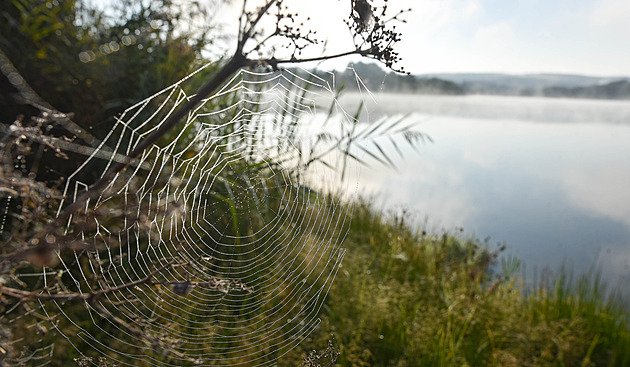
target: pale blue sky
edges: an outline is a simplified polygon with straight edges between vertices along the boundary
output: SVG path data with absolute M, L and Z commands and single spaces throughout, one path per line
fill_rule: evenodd
M 577 73 L 599 75 L 630 75 L 630 0 L 422 0 L 410 1 L 398 0 L 391 4 L 412 4 L 414 11 L 408 15 L 409 24 L 404 27 L 403 54 L 406 66 L 414 72 L 509 72 L 514 73 L 547 72 Z
M 404 59 L 404 67 L 414 73 L 462 72 L 553 73 L 569 73 L 614 76 L 630 76 L 630 0 L 389 0 L 390 8 L 414 8 L 405 16 L 409 23 L 399 26 L 404 36 L 399 48 Z M 329 38 L 329 49 L 347 49 L 348 31 L 340 20 L 347 17 L 350 7 L 350 0 L 286 0 L 287 5 L 301 14 L 311 16 L 312 26 Z M 346 59 L 330 64 L 334 66 L 346 65 Z

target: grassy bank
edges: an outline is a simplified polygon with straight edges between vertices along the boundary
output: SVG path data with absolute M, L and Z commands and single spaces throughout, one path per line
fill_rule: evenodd
M 297 350 L 280 362 L 284 366 L 293 365 L 310 350 L 323 348 L 332 337 L 340 354 L 337 364 L 346 366 L 630 366 L 630 329 L 627 313 L 617 301 L 604 299 L 602 287 L 589 276 L 573 282 L 561 275 L 531 291 L 524 293 L 518 277 L 512 276 L 517 265 L 515 261 L 504 262 L 502 269 L 491 274 L 498 256 L 475 241 L 467 241 L 448 235 L 417 234 L 412 232 L 401 217 L 386 219 L 368 204 L 360 203 L 355 208 L 350 232 L 343 246 L 349 250 L 325 305 L 320 328 Z

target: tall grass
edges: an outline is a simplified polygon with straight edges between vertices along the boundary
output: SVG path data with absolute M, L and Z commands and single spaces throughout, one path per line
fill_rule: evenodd
M 333 338 L 340 352 L 338 364 L 347 366 L 630 366 L 630 325 L 627 311 L 616 298 L 606 298 L 604 288 L 596 274 L 581 276 L 574 282 L 564 270 L 528 292 L 524 292 L 522 280 L 512 277 L 519 262 L 503 260 L 503 270 L 497 274 L 491 274 L 500 252 L 493 252 L 474 239 L 466 240 L 450 234 L 414 233 L 402 217 L 386 218 L 368 203 L 359 201 L 355 208 L 350 231 L 344 246 L 349 250 L 325 306 L 322 327 L 291 358 L 285 359 L 280 365 L 293 365 L 305 351 L 326 345 L 327 340 Z

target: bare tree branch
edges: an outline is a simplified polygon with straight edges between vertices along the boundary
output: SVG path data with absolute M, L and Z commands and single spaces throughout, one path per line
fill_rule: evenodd
M 35 237 L 41 241 L 46 235 L 63 226 L 65 221 L 74 213 L 85 207 L 86 202 L 100 193 L 117 175 L 128 167 L 144 150 L 153 145 L 165 134 L 169 131 L 185 116 L 221 86 L 230 76 L 241 68 L 258 65 L 268 65 L 275 69 L 281 64 L 298 63 L 327 60 L 355 54 L 373 58 L 383 62 L 390 67 L 398 60 L 398 56 L 393 50 L 393 44 L 399 40 L 399 34 L 385 27 L 385 23 L 376 18 L 374 27 L 370 30 L 362 43 L 356 49 L 341 53 L 311 58 L 292 58 L 285 60 L 278 60 L 273 57 L 267 59 L 257 60 L 249 59 L 244 51 L 245 45 L 254 35 L 261 20 L 273 5 L 282 6 L 282 0 L 269 0 L 262 6 L 252 13 L 246 10 L 246 1 L 243 6 L 242 22 L 235 53 L 210 81 L 203 85 L 191 99 L 178 109 L 155 131 L 139 143 L 133 151 L 129 153 L 128 157 L 110 168 L 99 180 L 94 183 L 70 205 L 69 205 Z M 365 34 L 366 30 L 363 18 L 352 15 L 353 23 L 348 24 L 357 35 Z M 284 37 L 299 39 L 306 37 L 297 30 Z M 384 16 L 386 9 L 386 5 L 380 13 Z M 277 19 L 278 24 L 283 18 L 282 14 Z M 290 13 L 284 17 L 293 17 Z M 375 14 L 375 8 L 370 11 Z M 369 47 L 362 48 L 365 44 Z
M 39 292 L 31 292 L 4 286 L 0 284 L 0 294 L 19 299 L 20 301 L 43 300 L 78 300 L 91 301 L 101 296 L 111 293 L 117 292 L 145 284 L 156 284 L 151 282 L 154 276 L 167 268 L 172 266 L 175 267 L 184 266 L 184 264 L 175 264 L 176 260 L 171 260 L 171 261 L 150 273 L 145 277 L 141 279 L 114 287 L 103 289 L 96 291 L 81 293 L 68 293 L 46 294 Z

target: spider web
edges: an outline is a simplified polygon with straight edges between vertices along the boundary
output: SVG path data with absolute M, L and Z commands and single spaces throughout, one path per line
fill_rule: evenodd
M 271 365 L 306 338 L 319 324 L 318 314 L 346 251 L 340 247 L 348 228 L 352 206 L 341 202 L 336 193 L 356 191 L 356 185 L 339 180 L 343 139 L 335 139 L 330 131 L 345 132 L 354 122 L 337 104 L 333 82 L 306 71 L 258 72 L 243 70 L 187 116 L 173 132 L 148 149 L 81 210 L 70 217 L 64 227 L 44 240 L 53 244 L 60 238 L 76 244 L 74 252 L 54 254 L 59 265 L 41 268 L 41 272 L 18 274 L 21 279 L 40 283 L 47 294 L 98 294 L 78 301 L 40 301 L 37 312 L 46 316 L 48 327 L 57 331 L 82 356 L 81 363 L 95 364 L 102 355 L 119 365 Z M 65 181 L 57 210 L 58 214 L 114 164 L 120 161 L 191 97 L 185 90 L 195 75 L 204 72 L 204 67 L 175 84 L 125 110 L 100 143 Z M 55 352 L 53 343 L 34 352 L 51 358 Z M 332 111 L 341 112 L 341 121 L 327 129 Z

